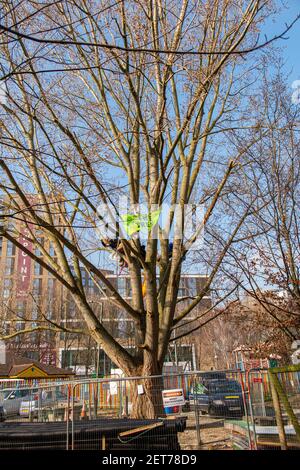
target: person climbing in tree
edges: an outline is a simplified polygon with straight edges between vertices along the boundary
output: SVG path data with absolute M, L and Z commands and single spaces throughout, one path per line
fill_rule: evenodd
M 146 249 L 145 245 L 141 245 L 141 254 L 144 261 L 145 261 L 146 257 Z
M 170 242 L 168 245 L 168 258 L 170 259 L 172 258 L 173 250 L 173 242 Z
M 129 266 L 128 265 L 126 261 L 123 257 L 123 255 L 125 255 L 124 249 L 122 243 L 120 239 L 113 239 L 105 238 L 101 240 L 102 245 L 107 248 L 110 248 L 115 251 L 120 255 L 119 258 L 119 265 L 121 268 Z
M 118 239 L 113 239 L 105 238 L 101 240 L 102 245 L 105 247 L 110 248 L 116 250 L 118 245 Z

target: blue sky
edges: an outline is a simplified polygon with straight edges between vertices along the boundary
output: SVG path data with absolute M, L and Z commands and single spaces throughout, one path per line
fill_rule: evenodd
M 293 26 L 291 31 L 287 34 L 288 40 L 278 40 L 276 46 L 282 48 L 283 56 L 286 61 L 286 71 L 291 73 L 291 83 L 295 80 L 300 80 L 300 20 Z M 270 38 L 281 33 L 285 28 L 285 23 L 290 24 L 297 15 L 300 14 L 300 0 L 290 0 L 286 1 L 288 8 L 283 10 L 280 14 L 276 16 L 276 21 L 269 21 L 267 26 L 264 31 L 268 38 Z

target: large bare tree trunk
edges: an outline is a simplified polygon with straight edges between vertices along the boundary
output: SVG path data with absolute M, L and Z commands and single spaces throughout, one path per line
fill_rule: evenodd
M 154 367 L 154 360 L 152 369 L 156 374 L 147 375 L 145 369 L 141 369 L 141 379 L 130 381 L 130 395 L 132 402 L 132 406 L 130 414 L 131 418 L 137 418 L 154 419 L 160 417 L 164 417 L 165 415 L 162 398 L 162 392 L 164 387 L 163 382 L 163 378 L 161 374 L 161 371 Z M 139 394 L 139 389 L 138 385 L 143 388 L 141 389 Z

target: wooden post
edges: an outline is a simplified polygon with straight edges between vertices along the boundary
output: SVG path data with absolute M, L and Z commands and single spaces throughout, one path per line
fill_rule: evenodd
M 294 428 L 297 436 L 297 438 L 300 443 L 300 426 L 297 417 L 296 417 L 292 408 L 289 402 L 287 395 L 284 391 L 281 383 L 276 375 L 273 375 L 273 379 L 275 383 L 275 386 L 284 406 L 290 420 L 290 421 Z
M 93 395 L 94 413 L 94 418 L 97 418 L 98 404 L 98 384 L 97 382 L 93 384 Z
M 91 411 L 92 405 L 91 407 L 92 397 L 92 389 L 91 391 L 92 384 L 90 384 L 88 385 L 89 393 L 89 397 L 88 402 L 89 410 L 88 414 L 89 416 L 89 420 L 93 419 L 92 418 L 91 412 L 92 410 Z
M 277 392 L 273 374 L 270 371 L 268 372 L 270 381 L 272 396 L 274 407 L 277 426 L 278 428 L 280 444 L 281 444 L 281 450 L 287 450 L 287 445 L 284 427 L 281 411 L 279 397 Z
M 196 375 L 193 379 L 193 389 L 194 403 L 194 407 L 195 421 L 197 438 L 198 450 L 199 450 L 202 444 L 201 438 L 200 427 L 200 422 L 199 415 L 200 411 L 198 408 L 198 398 L 197 387 L 199 379 Z

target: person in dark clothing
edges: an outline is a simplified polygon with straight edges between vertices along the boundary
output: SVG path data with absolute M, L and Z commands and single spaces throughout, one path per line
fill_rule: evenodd
M 168 245 L 168 255 L 169 261 L 172 257 L 173 253 L 173 242 L 170 242 Z M 160 262 L 161 256 L 162 255 L 158 255 L 157 258 L 157 262 Z
M 170 260 L 172 258 L 173 250 L 173 244 L 171 241 L 168 246 L 168 256 Z
M 101 240 L 102 245 L 107 248 L 111 248 L 113 250 L 118 252 L 119 254 L 124 255 L 124 251 L 121 240 L 116 239 L 112 239 L 106 238 Z M 123 257 L 124 256 L 119 256 L 119 266 L 122 267 L 126 267 L 128 266 L 127 263 Z
M 141 253 L 144 261 L 146 258 L 146 249 L 145 245 L 141 245 Z
M 115 250 L 117 249 L 118 245 L 118 239 L 114 239 L 104 238 L 106 239 L 102 239 L 101 242 L 103 246 L 109 248 L 109 247 Z

